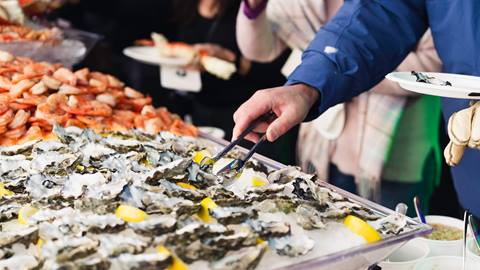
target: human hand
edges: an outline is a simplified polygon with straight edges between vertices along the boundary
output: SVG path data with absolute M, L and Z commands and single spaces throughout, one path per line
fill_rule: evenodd
M 295 85 L 278 87 L 258 91 L 248 100 L 240 106 L 234 114 L 235 126 L 233 130 L 233 139 L 235 139 L 248 127 L 250 123 L 266 113 L 271 111 L 278 117 L 271 123 L 266 122 L 260 123 L 254 131 L 260 133 L 266 133 L 268 141 L 272 142 L 285 133 L 294 126 L 304 120 L 310 109 L 320 96 L 317 90 L 305 84 L 297 84 Z M 260 138 L 256 133 L 251 133 L 245 138 L 255 142 Z
M 207 55 L 222 59 L 230 62 L 234 62 L 236 60 L 236 56 L 235 53 L 228 49 L 221 47 L 220 45 L 208 43 L 199 43 L 201 44 L 197 44 L 193 45 L 194 50 L 196 50 L 199 54 L 206 53 Z

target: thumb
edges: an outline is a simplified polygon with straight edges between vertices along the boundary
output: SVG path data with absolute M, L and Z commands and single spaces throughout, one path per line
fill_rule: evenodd
M 284 134 L 296 124 L 295 120 L 292 116 L 287 113 L 282 113 L 279 117 L 270 124 L 266 132 L 268 141 L 272 142 L 274 141 Z

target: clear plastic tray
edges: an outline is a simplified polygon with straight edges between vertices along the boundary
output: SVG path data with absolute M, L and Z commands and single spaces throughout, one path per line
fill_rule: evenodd
M 422 236 L 431 232 L 431 227 L 420 223 L 414 219 L 406 217 L 409 224 L 415 225 L 416 229 L 398 235 L 385 238 L 375 243 L 362 245 L 352 248 L 329 254 L 300 262 L 296 262 L 284 267 L 276 268 L 279 270 L 314 269 L 325 270 L 329 269 L 336 270 L 349 270 L 364 269 L 387 258 L 391 253 L 408 241 L 414 238 Z M 338 188 L 326 182 L 320 182 L 319 184 L 331 189 L 361 205 L 369 208 L 381 216 L 387 216 L 394 213 L 394 211 L 385 207 Z M 286 166 L 285 165 L 258 154 L 254 154 L 253 158 L 272 169 L 279 169 Z M 215 138 L 207 134 L 201 133 L 200 137 L 205 139 L 215 144 L 220 148 L 226 146 L 229 142 L 222 139 Z M 240 152 L 247 153 L 246 149 L 239 147 Z M 322 239 L 313 239 L 316 241 L 322 241 Z

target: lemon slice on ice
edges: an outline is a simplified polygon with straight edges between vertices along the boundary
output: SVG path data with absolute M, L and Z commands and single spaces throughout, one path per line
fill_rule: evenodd
M 381 240 L 381 237 L 379 233 L 369 224 L 363 220 L 355 216 L 351 215 L 350 215 L 346 217 L 344 221 L 344 225 L 356 234 L 362 236 L 368 243 L 372 243 Z
M 115 215 L 119 218 L 127 222 L 140 222 L 146 219 L 148 215 L 143 211 L 142 210 L 132 206 L 126 205 L 121 205 L 115 210 Z
M 4 197 L 5 196 L 10 196 L 14 195 L 14 192 L 11 191 L 5 188 L 3 183 L 0 183 L 0 198 Z
M 252 186 L 255 187 L 260 187 L 264 186 L 268 184 L 268 181 L 267 180 L 256 176 L 252 176 L 251 180 L 252 182 Z
M 43 246 L 44 242 L 40 237 L 37 242 L 36 247 L 37 256 L 40 257 L 41 255 L 41 247 Z
M 38 210 L 38 209 L 28 204 L 28 205 L 23 206 L 19 211 L 18 214 L 18 222 L 23 225 L 27 225 L 28 223 L 28 219 L 35 214 Z
M 211 154 L 206 150 L 196 151 L 192 159 L 195 163 L 200 164 L 204 158 L 209 157 L 211 157 Z
M 199 212 L 198 215 L 204 222 L 209 222 L 213 219 L 210 217 L 209 210 L 210 209 L 214 209 L 218 206 L 217 205 L 211 198 L 207 197 L 200 202 L 200 205 L 201 207 Z
M 188 270 L 188 268 L 184 262 L 175 255 L 170 252 L 165 246 L 158 246 L 156 249 L 158 253 L 165 254 L 172 256 L 172 262 L 170 266 L 166 268 L 168 269 L 166 270 Z
M 198 189 L 194 186 L 190 184 L 183 182 L 178 182 L 175 184 L 185 189 L 194 190 Z

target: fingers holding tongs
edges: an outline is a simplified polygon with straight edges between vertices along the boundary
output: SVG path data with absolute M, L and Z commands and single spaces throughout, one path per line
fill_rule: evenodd
M 254 121 L 242 132 L 238 138 L 233 141 L 218 153 L 212 158 L 207 157 L 202 160 L 200 164 L 201 168 L 204 169 L 210 165 L 211 165 L 220 159 L 224 156 L 237 145 L 249 134 L 255 130 L 260 123 L 273 121 L 275 118 L 275 114 L 272 112 L 264 115 Z M 260 138 L 255 144 L 249 151 L 243 159 L 235 159 L 219 171 L 219 173 L 225 172 L 233 170 L 240 171 L 246 163 L 253 155 L 261 144 L 266 141 L 266 134 L 263 134 Z

